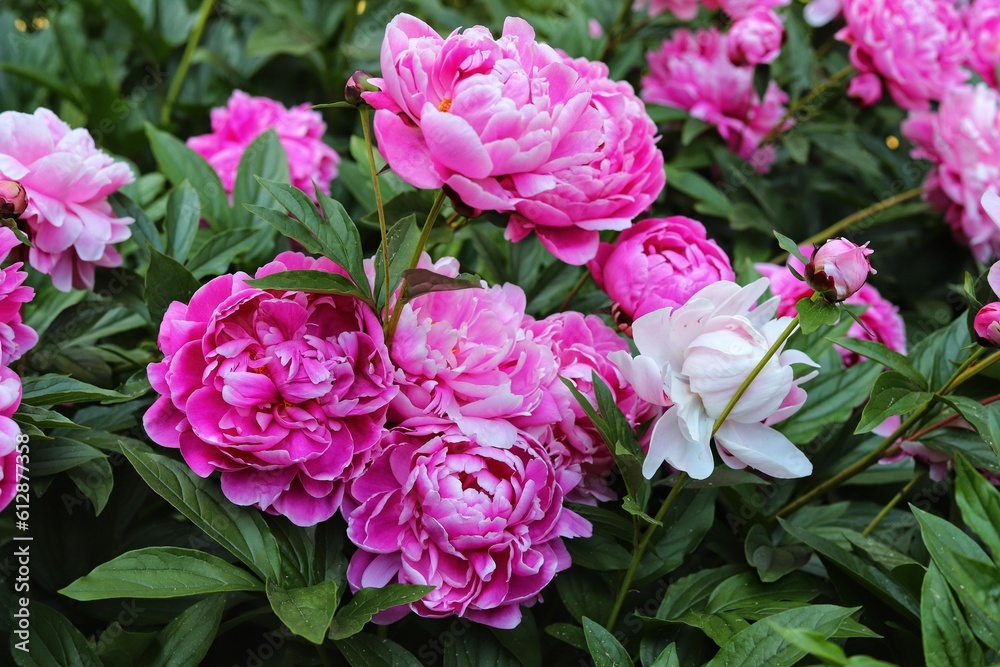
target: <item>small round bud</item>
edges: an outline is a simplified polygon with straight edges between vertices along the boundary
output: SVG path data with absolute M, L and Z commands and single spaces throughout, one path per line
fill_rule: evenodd
M 362 70 L 357 70 L 350 78 L 345 87 L 344 95 L 347 102 L 356 107 L 365 104 L 361 93 L 378 90 L 368 82 L 370 75 Z
M 28 202 L 27 194 L 19 182 L 8 180 L 0 180 L 0 216 L 18 218 L 24 211 Z
M 993 302 L 982 307 L 974 318 L 973 327 L 979 343 L 986 347 L 1000 347 L 1000 302 Z
M 843 301 L 858 291 L 866 283 L 868 273 L 876 273 L 866 258 L 874 252 L 867 248 L 867 243 L 860 247 L 845 238 L 830 240 L 814 252 L 812 259 L 805 267 L 805 278 L 809 286 L 829 301 L 836 302 Z

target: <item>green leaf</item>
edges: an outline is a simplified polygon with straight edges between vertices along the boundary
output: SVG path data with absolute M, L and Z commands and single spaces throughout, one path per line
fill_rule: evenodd
M 140 475 L 152 489 L 213 539 L 244 563 L 261 579 L 276 579 L 280 573 L 278 548 L 276 542 L 260 512 L 252 508 L 239 507 L 224 497 L 216 481 L 198 477 L 188 466 L 163 455 L 140 450 L 121 441 L 120 448 Z
M 171 193 L 167 202 L 165 225 L 167 240 L 167 247 L 166 254 L 179 262 L 183 263 L 193 244 L 198 230 L 201 217 L 201 205 L 197 194 L 189 181 L 183 180 Z
M 434 292 L 462 290 L 473 288 L 483 288 L 482 280 L 478 275 L 470 274 L 461 274 L 453 278 L 425 269 L 416 268 L 403 270 L 403 278 L 407 283 L 407 298 L 411 299 L 421 295 Z
M 779 523 L 791 535 L 812 548 L 823 557 L 825 563 L 832 564 L 865 587 L 891 606 L 915 621 L 919 618 L 919 604 L 908 588 L 874 564 L 844 549 L 832 541 L 815 534 L 786 520 L 779 519 Z
M 1000 462 L 996 453 L 983 441 L 982 437 L 972 431 L 961 428 L 946 428 L 922 437 L 920 442 L 928 447 L 948 454 L 953 457 L 959 454 L 967 458 L 970 464 L 978 469 L 984 469 L 1000 475 Z
M 283 291 L 298 291 L 319 294 L 340 295 L 358 298 L 367 301 L 368 297 L 362 292 L 355 285 L 342 275 L 316 270 L 293 270 L 271 274 L 258 279 L 248 280 L 248 284 L 261 289 Z
M 618 571 L 625 570 L 631 565 L 631 553 L 608 535 L 595 532 L 591 537 L 574 539 L 566 542 L 566 547 L 570 554 L 574 565 L 600 571 Z
M 287 155 L 273 128 L 258 136 L 244 151 L 240 160 L 232 194 L 233 208 L 236 214 L 242 213 L 245 206 L 266 204 L 270 199 L 267 190 L 261 187 L 260 179 L 265 179 L 283 184 L 289 182 L 289 164 Z
M 175 137 L 166 132 L 160 130 L 147 122 L 145 128 L 147 137 L 160 170 L 174 186 L 179 186 L 186 180 L 193 184 L 201 202 L 201 213 L 214 228 L 224 228 L 229 225 L 230 211 L 227 195 L 215 170 L 200 156 Z
M 337 641 L 335 645 L 352 667 L 420 667 L 421 663 L 410 653 L 405 649 L 391 640 L 374 636 L 369 634 L 362 633 Z
M 854 410 L 868 399 L 873 384 L 883 371 L 883 366 L 874 362 L 862 362 L 843 369 L 824 367 L 819 376 L 809 381 L 806 401 L 800 410 L 776 427 L 795 444 L 808 444 L 830 424 L 843 424 L 852 414 Z
M 245 252 L 256 243 L 258 230 L 252 227 L 240 227 L 225 230 L 208 238 L 187 260 L 185 265 L 192 275 L 199 279 L 209 275 L 217 275 L 227 272 L 231 263 L 241 254 Z
M 702 570 L 682 578 L 669 587 L 656 615 L 660 619 L 666 620 L 679 619 L 687 610 L 702 607 L 719 584 L 745 569 L 737 565 L 728 565 L 721 567 Z
M 888 371 L 877 378 L 871 393 L 871 397 L 862 412 L 860 423 L 855 430 L 856 435 L 869 432 L 878 426 L 890 416 L 901 415 L 926 405 L 933 399 L 934 395 L 926 391 L 909 377 L 898 371 Z
M 792 645 L 813 656 L 821 659 L 826 663 L 840 666 L 848 664 L 843 650 L 837 645 L 824 638 L 822 634 L 814 631 L 797 628 L 787 628 L 766 620 L 778 634 Z
M 805 334 L 809 334 L 823 327 L 837 324 L 841 315 L 840 310 L 837 305 L 831 303 L 822 298 L 802 298 L 796 303 L 795 307 L 799 317 L 801 330 Z
M 804 264 L 808 264 L 809 260 L 800 252 L 798 245 L 790 238 L 776 231 L 772 232 L 780 247 L 792 256 L 800 260 Z
M 948 395 L 941 399 L 950 405 L 972 426 L 982 439 L 996 454 L 1000 455 L 1000 414 L 994 406 L 985 406 L 973 399 L 964 396 Z
M 36 476 L 44 476 L 51 475 L 68 470 L 92 460 L 101 460 L 106 459 L 106 455 L 93 447 L 82 442 L 61 436 L 57 436 L 48 441 L 43 441 L 32 447 L 30 471 Z
M 959 364 L 968 356 L 969 352 L 963 349 L 970 343 L 969 330 L 965 317 L 960 316 L 947 326 L 934 332 L 915 345 L 908 355 L 913 366 L 926 378 L 928 387 L 935 388 L 942 387 Z
M 462 634 L 454 633 L 453 637 L 454 641 L 445 647 L 444 667 L 520 667 L 519 662 L 504 648 L 494 636 L 475 624 L 470 624 Z
M 609 587 L 608 583 L 602 575 L 596 572 L 582 568 L 571 568 L 555 578 L 556 588 L 562 601 L 572 618 L 580 622 L 585 615 L 594 618 L 602 617 L 607 614 L 613 602 L 615 594 Z
M 381 588 L 362 588 L 355 593 L 350 602 L 339 610 L 333 619 L 329 635 L 331 639 L 337 640 L 352 636 L 361 631 L 374 615 L 382 611 L 417 601 L 435 589 L 433 586 L 391 584 Z
M 589 652 L 594 661 L 596 667 L 632 667 L 634 664 L 625 649 L 613 634 L 597 623 L 588 618 L 583 617 L 583 627 Z
M 921 630 L 925 659 L 928 665 L 960 665 L 970 667 L 979 667 L 987 664 L 982 650 L 966 621 L 963 612 L 954 598 L 938 565 L 932 562 L 924 578 L 921 595 Z
M 516 658 L 522 667 L 542 667 L 541 643 L 536 624 L 530 609 L 522 608 L 522 619 L 515 628 L 506 630 L 494 628 L 489 629 L 500 644 Z
M 683 146 L 687 146 L 696 138 L 711 128 L 712 126 L 700 119 L 689 116 L 684 121 L 681 134 L 681 142 Z
M 811 557 L 811 552 L 807 546 L 794 544 L 785 546 L 780 546 L 773 543 L 769 530 L 760 524 L 755 524 L 748 532 L 744 547 L 745 555 L 749 564 L 756 568 L 761 581 L 766 583 L 776 581 L 805 565 Z
M 586 638 L 582 628 L 568 623 L 555 623 L 545 627 L 545 633 L 569 645 L 584 651 L 588 650 L 586 642 Z
M 824 640 L 834 634 L 842 623 L 859 608 L 847 608 L 830 605 L 816 605 L 790 610 L 773 615 L 765 621 L 759 621 L 734 636 L 722 646 L 717 654 L 705 667 L 790 667 L 806 655 L 806 651 L 793 645 L 776 631 L 775 626 L 817 631 Z
M 61 413 L 48 409 L 22 403 L 18 408 L 13 418 L 19 425 L 29 425 L 41 429 L 57 428 L 78 429 L 85 429 L 86 427 L 75 423 Z
M 198 280 L 178 261 L 151 248 L 150 252 L 151 258 L 146 277 L 145 288 L 145 300 L 153 323 L 159 323 L 172 302 L 177 301 L 184 303 L 189 302 L 191 297 L 200 287 Z
M 364 255 L 359 231 L 356 224 L 350 217 L 342 204 L 326 195 L 317 188 L 315 193 L 322 210 L 325 224 L 320 235 L 330 247 L 330 252 L 327 256 L 345 269 L 359 287 L 366 291 L 370 289 L 369 280 L 364 268 Z
M 102 457 L 85 462 L 68 470 L 67 474 L 77 487 L 93 504 L 96 516 L 100 515 L 107 503 L 114 485 L 114 477 L 111 465 L 106 458 Z
M 154 644 L 150 646 L 140 664 L 144 667 L 198 667 L 208 652 L 215 638 L 225 606 L 226 595 L 214 595 L 191 606 L 166 626 L 157 636 Z
M 268 580 L 266 584 L 266 594 L 273 610 L 280 620 L 294 633 L 305 638 L 315 644 L 322 644 L 329 629 L 338 600 L 337 593 L 337 583 L 333 580 L 327 580 L 310 587 L 286 589 Z
M 676 643 L 671 643 L 665 648 L 663 650 L 652 664 L 651 667 L 681 667 L 677 651 Z
M 731 215 L 731 203 L 725 195 L 720 192 L 718 188 L 709 181 L 695 172 L 691 171 L 680 170 L 668 164 L 666 170 L 668 187 L 676 189 L 690 196 L 703 206 L 705 213 L 726 219 Z
M 103 663 L 81 633 L 63 616 L 51 608 L 37 601 L 32 601 L 30 607 L 30 639 L 24 644 L 26 651 L 15 647 L 11 652 L 15 662 L 22 667 L 82 666 L 89 667 L 102 667 Z M 12 646 L 25 639 L 12 631 L 10 641 Z
M 977 535 L 991 552 L 995 563 L 1000 563 L 1000 492 L 966 461 L 964 457 L 960 455 L 955 457 L 956 479 L 956 491 L 955 496 L 965 522 Z
M 416 225 L 416 216 L 412 214 L 401 219 L 391 226 L 387 231 L 389 255 L 389 281 L 390 293 L 394 293 L 396 288 L 399 284 L 404 270 L 409 268 L 409 263 L 419 243 L 420 232 Z M 377 306 L 376 310 L 381 311 L 385 303 L 385 274 L 383 248 L 381 243 L 374 256 L 375 272 L 375 279 L 373 292 Z
M 685 489 L 664 517 L 662 524 L 666 527 L 650 545 L 636 572 L 636 582 L 641 583 L 658 579 L 680 567 L 687 555 L 696 549 L 710 529 L 714 520 L 717 489 L 705 488 L 695 492 Z
M 97 387 L 66 376 L 51 374 L 39 376 L 25 376 L 22 380 L 22 403 L 31 406 L 47 406 L 60 405 L 66 403 L 79 403 L 100 401 L 124 398 L 121 393 L 111 390 Z
M 169 598 L 223 592 L 263 590 L 262 582 L 244 570 L 208 553 L 192 549 L 172 547 L 151 547 L 127 552 L 93 569 L 89 574 L 79 578 L 59 592 L 73 599 L 81 601 L 117 598 Z
M 912 380 L 923 389 L 928 389 L 926 378 L 913 366 L 908 357 L 893 350 L 881 343 L 874 341 L 845 336 L 835 340 L 829 339 L 833 342 L 851 351 L 864 356 L 906 376 Z

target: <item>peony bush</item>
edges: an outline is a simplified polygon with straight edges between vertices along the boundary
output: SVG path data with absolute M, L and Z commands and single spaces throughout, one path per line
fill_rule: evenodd
M 74 1 L 0 8 L 0 548 L 1 620 L 12 665 L 352 665 L 743 665 L 989 665 L 996 664 L 1000 486 L 1000 242 L 997 6 L 995 0 L 686 0 L 468 3 L 312 2 L 87 3 Z

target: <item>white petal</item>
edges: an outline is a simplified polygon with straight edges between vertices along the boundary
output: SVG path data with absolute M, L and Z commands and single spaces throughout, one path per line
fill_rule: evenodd
M 808 3 L 803 12 L 804 19 L 811 27 L 819 27 L 828 24 L 841 13 L 842 5 L 841 0 L 813 0 Z
M 812 473 L 812 464 L 804 454 L 781 433 L 760 423 L 739 423 L 726 421 L 716 434 L 717 444 L 727 450 L 735 457 L 750 467 L 774 477 L 787 479 L 804 477 Z
M 649 451 L 643 466 L 643 475 L 650 480 L 664 460 L 676 469 L 686 472 L 694 479 L 705 479 L 713 472 L 714 460 L 708 442 L 700 443 L 688 441 L 683 435 L 679 427 L 677 410 L 673 409 L 668 411 L 657 420 L 650 437 Z
M 668 406 L 672 403 L 665 391 L 665 380 L 661 370 L 653 359 L 645 355 L 640 355 L 634 359 L 624 351 L 616 351 L 608 354 L 608 359 L 617 365 L 626 381 L 633 387 L 637 396 L 643 400 L 658 406 Z
M 646 314 L 634 320 L 632 328 L 634 341 L 640 354 L 652 356 L 661 364 L 667 361 L 669 357 L 669 351 L 665 350 L 665 331 L 669 328 L 671 316 L 673 310 L 670 306 Z

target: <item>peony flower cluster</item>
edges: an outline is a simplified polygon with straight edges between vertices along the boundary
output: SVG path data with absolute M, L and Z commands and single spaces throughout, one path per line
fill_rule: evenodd
M 32 246 L 28 252 L 29 262 L 32 267 L 51 276 L 54 286 L 65 292 L 72 288 L 93 289 L 96 266 L 113 267 L 121 264 L 122 258 L 112 246 L 129 238 L 132 217 L 116 217 L 106 197 L 134 179 L 129 166 L 98 150 L 91 135 L 84 129 L 72 129 L 48 109 L 39 108 L 32 115 L 8 110 L 0 114 L 0 180 L 18 180 L 27 194 L 27 205 L 19 219 L 26 224 Z
M 885 83 L 896 104 L 907 110 L 921 110 L 929 108 L 931 100 L 939 100 L 951 89 L 963 83 L 969 75 L 963 67 L 969 50 L 968 38 L 956 5 L 950 0 L 843 0 L 843 11 L 847 24 L 836 36 L 850 45 L 850 62 L 859 74 L 851 83 L 848 94 L 861 100 L 864 105 L 874 104 L 882 95 L 881 80 Z
M 664 307 L 680 307 L 698 290 L 720 280 L 735 280 L 728 255 L 712 240 L 708 239 L 703 224 L 683 216 L 642 220 L 621 234 L 615 243 L 601 243 L 597 257 L 587 265 L 596 283 L 612 300 L 612 311 L 620 329 L 630 334 L 632 322 L 637 318 Z
M 633 359 L 627 352 L 615 352 L 610 355 L 643 400 L 669 408 L 654 424 L 642 473 L 649 479 L 664 462 L 696 479 L 706 479 L 715 468 L 711 445 L 713 436 L 722 461 L 735 470 L 750 467 L 777 478 L 797 478 L 810 474 L 813 466 L 803 453 L 771 426 L 794 414 L 805 403 L 806 393 L 799 385 L 816 373 L 795 379 L 792 364 L 816 365 L 808 356 L 797 350 L 780 351 L 770 358 L 728 414 L 725 410 L 739 388 L 792 321 L 789 317 L 774 319 L 778 298 L 754 306 L 769 284 L 763 278 L 743 287 L 728 281 L 720 281 L 701 289 L 683 307 L 660 309 L 637 319 L 632 330 L 639 355 Z
M 902 125 L 903 134 L 914 144 L 913 157 L 931 160 L 934 164 L 924 183 L 924 199 L 942 213 L 957 240 L 969 246 L 976 260 L 982 262 L 1000 256 L 1000 227 L 990 219 L 982 203 L 984 194 L 1000 182 L 1000 93 L 984 84 L 973 86 L 960 86 L 948 92 L 935 112 L 923 111 L 912 112 Z
M 226 192 L 231 195 L 234 187 L 239 164 L 244 152 L 255 139 L 273 127 L 287 156 L 291 184 L 305 192 L 311 198 L 315 198 L 313 183 L 325 194 L 330 193 L 330 183 L 337 175 L 340 158 L 334 150 L 323 141 L 326 126 L 319 111 L 311 110 L 308 102 L 289 109 L 279 102 L 265 97 L 254 97 L 236 89 L 224 107 L 214 108 L 211 113 L 212 133 L 191 137 L 186 141 L 189 147 L 206 159 L 218 174 Z
M 380 323 L 370 307 L 351 297 L 268 291 L 249 286 L 246 273 L 218 276 L 198 290 L 188 304 L 173 302 L 164 317 L 157 343 L 166 357 L 148 368 L 150 382 L 160 396 L 143 418 L 147 434 L 160 445 L 177 448 L 193 471 L 204 477 L 220 470 L 223 493 L 234 503 L 284 515 L 297 525 L 308 526 L 331 517 L 341 506 L 345 481 L 370 460 L 372 449 L 382 441 L 388 403 L 397 393 Z M 287 270 L 341 271 L 332 262 L 287 251 L 256 272 L 256 278 Z
M 0 269 L 0 510 L 6 507 L 15 496 L 17 483 L 22 472 L 17 447 L 21 431 L 12 418 L 20 404 L 22 388 L 20 378 L 9 366 L 37 343 L 37 333 L 22 322 L 21 306 L 33 299 L 35 293 L 32 288 L 23 284 L 27 278 L 27 273 L 21 270 L 23 263 L 17 262 Z M 4 262 L 14 248 L 20 244 L 13 231 L 5 227 L 0 227 L 0 263 Z
M 854 293 L 843 301 L 845 305 L 866 307 L 859 317 L 864 327 L 854 322 L 846 333 L 847 337 L 878 342 L 901 354 L 905 354 L 907 345 L 905 324 L 896 306 L 884 298 L 874 286 L 866 282 Z M 782 317 L 791 317 L 796 315 L 795 305 L 799 300 L 811 297 L 813 290 L 807 283 L 795 277 L 788 268 L 767 263 L 758 263 L 753 266 L 760 274 L 769 280 L 772 294 L 780 298 L 777 314 Z M 854 365 L 865 358 L 838 345 L 837 349 L 845 366 Z M 801 275 L 805 274 L 805 267 L 796 257 L 790 257 L 787 263 Z M 802 246 L 801 251 L 808 256 L 810 249 Z
M 998 79 L 998 68 L 1000 68 L 1000 0 L 975 0 L 963 8 L 962 15 L 971 44 L 965 64 L 993 88 L 1000 86 Z
M 381 52 L 382 78 L 370 80 L 382 90 L 363 94 L 376 111 L 374 125 L 379 147 L 392 169 L 412 186 L 430 189 L 444 187 L 469 208 L 510 213 L 505 238 L 515 242 L 534 232 L 549 251 L 565 262 L 582 265 L 596 254 L 600 230 L 623 230 L 656 199 L 664 185 L 663 157 L 656 148 L 656 129 L 629 85 L 609 79 L 606 65 L 571 59 L 536 40 L 532 28 L 520 18 L 507 18 L 502 36 L 495 38 L 481 25 L 442 38 L 422 20 L 401 13 L 388 24 Z
M 751 162 L 759 172 L 766 172 L 774 158 L 773 146 L 760 147 L 761 141 L 781 124 L 785 115 L 788 96 L 771 80 L 762 100 L 754 89 L 754 68 L 749 65 L 735 65 L 729 59 L 727 37 L 714 28 L 694 33 L 680 29 L 656 51 L 646 54 L 651 71 L 642 79 L 642 97 L 648 103 L 669 106 L 687 111 L 692 116 L 714 126 L 731 151 Z

